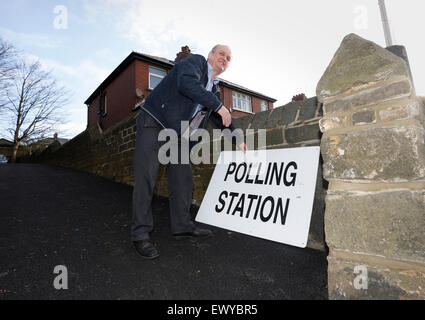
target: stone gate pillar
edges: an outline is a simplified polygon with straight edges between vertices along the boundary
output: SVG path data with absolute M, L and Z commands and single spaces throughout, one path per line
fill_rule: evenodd
M 317 95 L 324 104 L 324 114 L 319 125 L 323 134 L 321 145 L 324 178 L 330 182 L 326 198 L 325 227 L 326 242 L 329 248 L 328 265 L 328 290 L 330 299 L 425 299 L 425 178 L 424 105 L 416 96 L 406 63 L 400 58 L 383 48 L 354 34 L 345 37 L 317 86 Z

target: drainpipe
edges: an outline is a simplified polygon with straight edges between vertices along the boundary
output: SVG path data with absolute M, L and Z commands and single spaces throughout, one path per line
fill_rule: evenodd
M 386 49 L 403 59 L 406 63 L 408 68 L 409 75 L 413 86 L 414 86 L 413 82 L 413 78 L 408 58 L 406 49 L 404 46 L 400 45 L 393 45 L 390 30 L 389 23 L 388 19 L 384 0 L 378 0 L 381 14 L 383 27 L 386 41 Z
M 103 129 L 102 119 L 107 115 L 103 112 L 103 111 L 104 92 L 102 92 L 101 90 L 100 94 L 99 103 L 99 109 L 98 114 L 99 120 L 98 122 L 101 129 Z
M 384 32 L 386 43 L 386 45 L 387 47 L 392 46 L 392 40 L 389 25 L 386 9 L 384 0 L 378 0 L 379 5 L 381 14 L 382 21 Z

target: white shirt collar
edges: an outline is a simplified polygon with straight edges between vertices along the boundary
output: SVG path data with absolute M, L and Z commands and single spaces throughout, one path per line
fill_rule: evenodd
M 213 69 L 210 63 L 208 62 L 210 61 L 207 61 L 208 69 L 208 80 L 213 82 L 214 85 L 217 85 L 219 81 L 219 79 L 217 78 L 213 80 L 212 81 L 213 73 Z

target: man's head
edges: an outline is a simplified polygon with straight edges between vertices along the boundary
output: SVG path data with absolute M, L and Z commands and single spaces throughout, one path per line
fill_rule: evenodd
M 214 46 L 211 51 L 208 55 L 208 60 L 214 71 L 214 76 L 217 76 L 224 72 L 227 68 L 232 59 L 232 54 L 230 49 L 228 46 L 219 44 L 215 46 Z

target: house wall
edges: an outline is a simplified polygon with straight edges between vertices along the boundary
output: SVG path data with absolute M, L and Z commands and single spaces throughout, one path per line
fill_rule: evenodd
M 103 92 L 106 93 L 107 101 L 107 114 L 102 120 L 102 129 L 106 130 L 130 115 L 137 99 L 135 92 L 136 85 L 135 83 L 136 65 L 134 61 L 123 71 L 105 88 Z M 99 96 L 97 96 L 94 101 L 90 104 L 88 112 L 89 115 L 88 126 L 98 123 L 99 119 L 98 113 L 100 100 Z
M 232 99 L 232 91 L 228 88 L 223 86 L 219 86 L 220 88 L 221 100 L 224 105 L 229 108 L 233 106 Z M 247 113 L 240 112 L 234 113 L 236 112 L 232 112 L 232 116 L 233 118 L 237 118 L 244 115 L 247 115 Z
M 95 125 L 98 121 L 98 116 L 97 114 L 99 110 L 99 96 L 97 96 L 88 107 L 88 127 Z
M 170 69 L 166 69 L 166 68 L 145 62 L 144 61 L 136 60 L 135 63 L 135 88 L 138 88 L 143 91 L 144 97 L 146 98 L 149 94 L 152 91 L 148 89 L 149 87 L 149 65 L 151 65 L 157 68 L 162 69 L 167 71 L 167 73 L 168 73 Z M 141 100 L 143 99 L 138 99 Z
M 233 109 L 232 116 L 232 118 L 238 118 L 246 116 L 255 113 L 261 112 L 261 102 L 263 99 L 256 97 L 251 95 L 251 97 L 252 113 L 242 111 Z M 231 108 L 229 107 L 234 108 L 233 103 L 232 92 L 237 90 L 235 90 L 222 86 L 220 86 L 221 92 L 222 102 L 226 107 Z M 268 110 L 274 109 L 273 108 L 273 103 L 269 101 L 268 102 Z
M 136 96 L 135 91 L 138 87 L 143 93 L 145 99 L 151 91 L 149 89 L 149 64 L 167 71 L 167 74 L 170 69 L 166 69 L 160 66 L 139 60 L 135 60 L 118 76 L 114 80 L 104 91 L 107 97 L 107 112 L 106 116 L 102 118 L 102 129 L 106 130 L 114 125 L 126 117 L 130 115 L 135 104 L 143 99 Z M 99 110 L 100 97 L 98 95 L 93 101 L 88 108 L 88 127 L 94 125 L 99 122 L 99 118 L 98 114 Z M 228 108 L 233 107 L 232 93 L 232 89 L 220 85 L 222 103 Z M 258 113 L 261 109 L 261 99 L 251 95 L 252 103 L 253 113 Z M 235 110 L 231 113 L 233 118 L 239 118 L 251 114 L 243 111 Z M 268 101 L 270 111 L 273 107 L 273 103 Z

